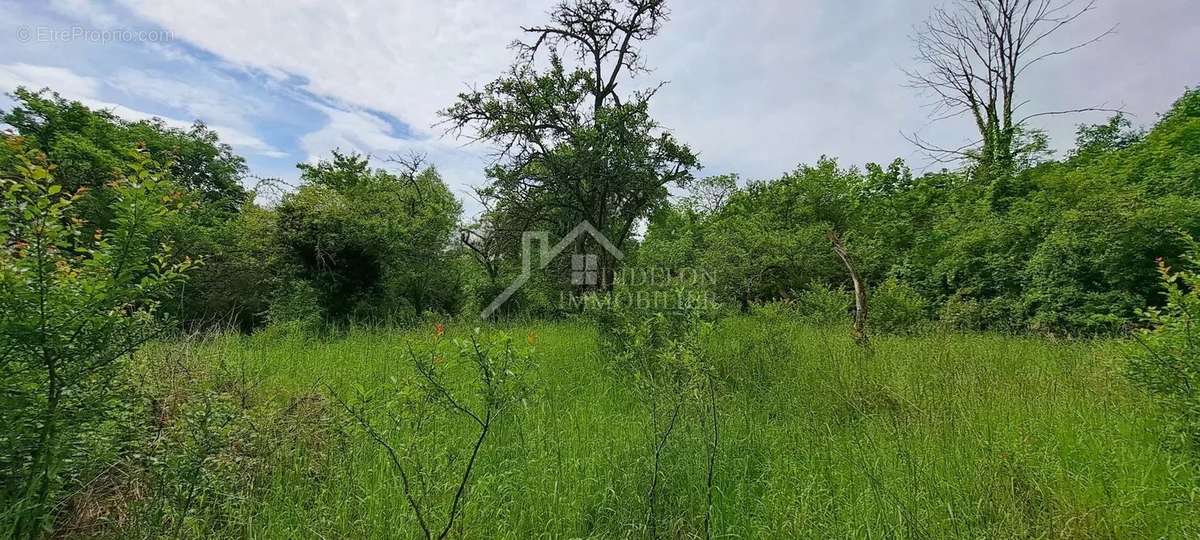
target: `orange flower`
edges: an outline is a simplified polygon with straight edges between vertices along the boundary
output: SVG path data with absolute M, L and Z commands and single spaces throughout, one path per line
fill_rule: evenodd
M 445 332 L 445 326 L 441 323 L 436 323 L 435 326 L 435 335 L 438 337 L 442 337 Z
M 537 341 L 537 337 L 535 333 L 531 331 L 530 331 L 527 336 L 527 343 L 531 346 L 535 345 Z

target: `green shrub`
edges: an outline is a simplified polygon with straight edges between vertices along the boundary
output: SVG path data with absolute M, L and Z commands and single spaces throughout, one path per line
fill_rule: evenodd
M 941 323 L 953 329 L 975 331 L 990 330 L 1004 332 L 1015 332 L 1025 330 L 1026 326 L 1023 322 L 1015 300 L 1008 298 L 979 299 L 967 296 L 955 295 L 948 299 L 938 311 L 938 318 Z
M 1151 327 L 1135 334 L 1136 345 L 1129 356 L 1126 372 L 1130 379 L 1148 391 L 1170 416 L 1174 429 L 1183 439 L 1183 445 L 1200 451 L 1200 346 L 1197 342 L 1196 320 L 1200 315 L 1200 276 L 1191 271 L 1173 271 L 1160 261 L 1159 268 L 1167 299 L 1164 308 L 1145 310 L 1144 315 Z
M 795 315 L 795 305 L 793 301 L 789 300 L 777 300 L 775 301 L 767 302 L 760 305 L 755 308 L 755 313 L 760 316 L 765 318 L 779 320 L 791 320 Z
M 57 499 L 66 485 L 93 463 L 87 456 L 97 432 L 114 411 L 114 386 L 121 386 L 121 367 L 131 353 L 162 330 L 159 302 L 176 290 L 193 264 L 189 258 L 175 263 L 169 249 L 150 241 L 178 209 L 178 192 L 145 153 L 130 151 L 131 171 L 110 183 L 112 225 L 106 232 L 88 228 L 73 210 L 81 192 L 65 193 L 41 153 L 22 154 L 19 164 L 0 181 L 0 352 L 0 425 L 4 426 L 0 441 L 0 508 L 0 531 L 11 537 L 36 537 L 49 526 Z
M 377 324 L 397 320 L 410 320 L 427 309 L 453 314 L 462 303 L 460 276 L 446 248 L 462 207 L 432 166 L 399 174 L 372 168 L 364 155 L 334 153 L 332 160 L 301 166 L 303 186 L 285 196 L 278 209 L 278 238 L 297 278 L 306 281 L 318 295 L 322 322 L 332 326 L 358 323 Z
M 190 329 L 234 328 L 247 333 L 268 323 L 272 297 L 279 293 L 287 269 L 283 262 L 283 251 L 278 241 L 278 221 L 274 210 L 247 203 L 237 215 L 208 229 L 184 222 L 175 226 L 183 231 L 172 231 L 172 237 L 189 236 L 188 245 L 189 252 L 206 254 L 204 265 L 190 277 L 186 293 L 166 307 L 174 308 L 173 315 Z
M 322 311 L 319 294 L 306 280 L 294 279 L 285 283 L 270 304 L 267 315 L 268 330 L 274 333 L 279 333 L 283 335 L 297 334 L 313 334 L 320 330 L 322 319 Z
M 811 322 L 824 324 L 844 321 L 849 318 L 849 309 L 854 304 L 850 293 L 844 290 L 832 288 L 822 283 L 813 282 L 804 290 L 797 294 L 793 302 L 795 313 L 800 319 Z
M 887 333 L 911 333 L 921 330 L 929 321 L 927 313 L 928 305 L 925 299 L 907 284 L 894 278 L 889 278 L 872 290 L 869 301 L 869 327 L 874 330 Z
M 397 376 L 389 376 L 389 382 L 369 391 L 362 389 L 353 401 L 345 400 L 330 388 L 331 396 L 340 403 L 350 418 L 387 455 L 392 471 L 401 479 L 401 490 L 422 534 L 427 540 L 447 538 L 462 514 L 470 496 L 472 484 L 480 480 L 471 475 L 487 454 L 482 451 L 492 432 L 500 430 L 502 422 L 528 404 L 532 395 L 526 378 L 532 367 L 531 356 L 537 335 L 531 333 L 527 338 L 530 347 L 517 346 L 508 334 L 483 335 L 478 327 L 468 338 L 443 340 L 445 326 L 439 323 L 434 327 L 433 346 L 414 345 L 422 350 L 408 349 L 416 375 L 417 386 L 399 382 Z

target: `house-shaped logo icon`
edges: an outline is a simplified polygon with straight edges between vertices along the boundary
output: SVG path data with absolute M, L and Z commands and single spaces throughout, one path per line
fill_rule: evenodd
M 532 272 L 532 243 L 536 240 L 539 248 L 538 269 L 544 269 L 582 234 L 588 234 L 607 252 L 618 260 L 623 259 L 624 255 L 615 245 L 589 222 L 585 220 L 577 225 L 557 243 L 553 247 L 549 247 L 549 233 L 545 231 L 527 231 L 522 234 L 522 273 L 480 313 L 481 319 L 487 319 L 497 310 L 530 279 Z M 573 254 L 571 262 L 571 284 L 576 285 L 594 285 L 598 284 L 600 271 L 597 254 Z

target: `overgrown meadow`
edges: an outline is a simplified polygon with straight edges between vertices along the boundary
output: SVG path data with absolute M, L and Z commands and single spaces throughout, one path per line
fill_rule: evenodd
M 701 349 L 715 360 L 720 433 L 711 521 L 714 537 L 1081 538 L 1187 537 L 1200 533 L 1196 463 L 1175 449 L 1152 404 L 1120 375 L 1122 342 L 1071 343 L 995 335 L 941 334 L 878 338 L 871 352 L 856 347 L 843 328 L 801 324 L 775 314 L 725 319 L 705 338 Z M 386 400 L 419 385 L 408 353 L 437 339 L 433 324 L 405 332 L 356 332 L 330 341 L 286 336 L 223 336 L 159 343 L 140 353 L 134 367 L 154 381 L 162 432 L 148 428 L 133 444 L 148 454 L 122 461 L 68 501 L 75 509 L 63 532 L 131 536 L 318 537 L 420 537 L 401 482 L 385 450 L 362 431 L 334 398 Z M 565 322 L 485 328 L 482 334 L 509 333 L 530 350 L 529 391 L 496 425 L 472 474 L 465 506 L 451 533 L 456 537 L 643 537 L 653 440 L 646 403 L 599 351 L 594 324 Z M 703 535 L 706 431 L 692 418 L 682 421 L 664 449 L 658 526 L 663 537 L 691 537 Z M 441 520 L 474 436 L 469 424 L 454 422 L 407 449 L 422 460 L 428 510 Z M 172 477 L 176 494 L 163 501 L 140 484 L 148 462 Z M 179 463 L 155 463 L 174 437 L 203 448 Z M 448 325 L 445 339 L 469 336 L 474 331 L 470 323 Z M 386 403 L 369 406 L 372 421 L 388 426 Z M 222 420 L 204 428 L 196 415 L 219 408 Z M 394 445 L 408 444 L 400 433 L 385 433 Z
M 489 82 L 470 81 L 436 113 L 445 138 L 465 141 L 492 158 L 474 190 L 475 213 L 464 212 L 463 178 L 446 178 L 426 156 L 337 147 L 297 164 L 295 180 L 259 178 L 212 127 L 153 119 L 130 120 L 43 88 L 14 88 L 0 111 L 0 537 L 62 538 L 1200 538 L 1200 166 L 1200 89 L 1186 89 L 1160 116 L 1137 127 L 1123 112 L 1087 107 L 1040 111 L 1024 90 L 1046 65 L 1111 34 L 1060 47 L 1051 34 L 1093 13 L 1098 0 L 974 0 L 937 7 L 914 32 L 909 84 L 932 98 L 932 120 L 963 119 L 976 142 L 960 147 L 909 135 L 928 163 L 847 164 L 827 155 L 771 178 L 702 177 L 701 154 L 652 116 L 657 88 L 646 47 L 671 19 L 666 0 L 562 0 L 511 45 L 512 64 Z M 375 109 L 345 102 L 373 132 L 336 137 L 352 144 L 392 144 Z M 1052 144 L 1038 118 L 1083 113 L 1073 145 Z M 0 68 L 70 83 L 59 68 L 11 63 Z M 407 126 L 402 138 L 423 147 L 424 126 Z M 739 114 L 736 105 L 694 114 Z M 297 149 L 327 139 L 303 137 Z

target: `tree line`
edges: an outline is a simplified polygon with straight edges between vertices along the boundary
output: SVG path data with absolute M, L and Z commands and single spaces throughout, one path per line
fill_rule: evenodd
M 7 125 L 0 163 L 9 178 L 28 151 L 43 155 L 63 191 L 79 194 L 70 214 L 93 232 L 111 228 L 112 180 L 131 164 L 130 149 L 159 165 L 184 205 L 151 241 L 170 243 L 178 256 L 201 262 L 162 310 L 185 327 L 229 325 L 248 331 L 270 325 L 313 328 L 414 321 L 425 312 L 476 314 L 519 274 L 521 234 L 532 229 L 563 235 L 581 221 L 588 221 L 631 257 L 619 262 L 582 235 L 570 252 L 599 254 L 600 292 L 611 292 L 618 264 L 672 269 L 701 268 L 716 279 L 707 287 L 718 301 L 743 311 L 777 300 L 802 308 L 814 296 L 853 292 L 836 311 L 830 299 L 822 316 L 841 319 L 847 311 L 865 325 L 871 290 L 878 288 L 880 327 L 907 326 L 888 319 L 898 310 L 909 320 L 939 321 L 958 328 L 1089 334 L 1119 331 L 1138 319 L 1139 309 L 1161 304 L 1154 261 L 1178 262 L 1197 236 L 1197 91 L 1189 90 L 1148 130 L 1137 129 L 1119 112 L 1100 125 L 1080 125 L 1073 150 L 1055 158 L 1045 134 L 1027 124 L 1042 113 L 1014 117 L 1027 67 L 1093 41 L 1062 49 L 1047 48 L 1045 38 L 1090 11 L 1095 4 L 1033 0 L 975 0 L 937 9 L 913 38 L 919 67 L 909 73 L 914 85 L 931 91 L 941 114 L 962 114 L 979 124 L 979 142 L 948 153 L 921 139 L 913 142 L 949 163 L 939 170 L 916 175 L 902 160 L 856 167 L 827 156 L 773 179 L 745 181 L 734 175 L 700 178 L 698 156 L 648 114 L 657 87 L 623 93 L 621 84 L 649 73 L 640 46 L 657 35 L 670 14 L 662 0 L 562 2 L 543 25 L 525 27 L 511 69 L 481 88 L 462 93 L 442 113 L 447 131 L 492 145 L 496 159 L 476 193 L 485 211 L 470 223 L 435 167 L 416 157 L 379 159 L 337 150 L 315 164 L 298 164 L 301 185 L 272 205 L 259 204 L 245 161 L 203 124 L 180 130 L 156 121 L 127 121 L 43 90 L 17 89 L 0 119 Z M 571 288 L 568 258 L 552 263 L 506 303 L 499 316 L 563 316 L 571 312 L 556 300 Z M 670 185 L 687 190 L 684 197 L 670 197 Z

